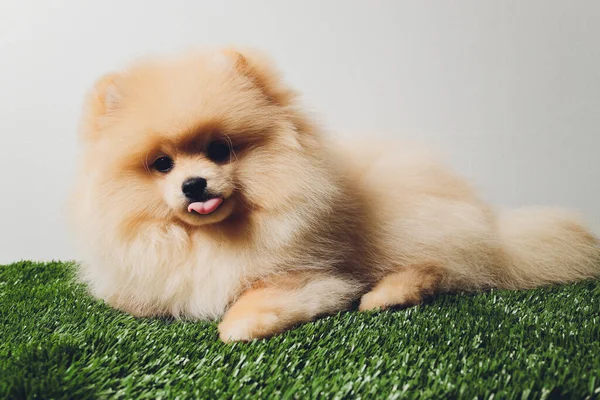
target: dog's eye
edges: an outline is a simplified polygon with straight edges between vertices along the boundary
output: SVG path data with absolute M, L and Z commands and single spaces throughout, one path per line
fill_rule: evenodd
M 208 145 L 207 150 L 207 155 L 212 161 L 217 162 L 223 162 L 228 160 L 230 156 L 230 148 L 228 143 L 221 141 L 213 141 Z
M 167 156 L 157 158 L 152 165 L 153 168 L 158 171 L 162 173 L 166 173 L 170 171 L 173 167 L 174 163 L 172 159 L 171 158 Z

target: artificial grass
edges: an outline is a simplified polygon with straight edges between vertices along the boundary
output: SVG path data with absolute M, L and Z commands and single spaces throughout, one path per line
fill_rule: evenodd
M 598 397 L 600 393 L 600 283 L 591 281 L 568 286 L 516 292 L 494 291 L 472 295 L 444 295 L 422 306 L 405 310 L 376 313 L 345 312 L 304 325 L 278 337 L 244 344 L 227 345 L 218 341 L 216 323 L 134 318 L 114 310 L 90 298 L 83 287 L 73 281 L 74 264 L 21 262 L 0 267 L 0 398 L 9 398 L 385 398 L 497 398 Z

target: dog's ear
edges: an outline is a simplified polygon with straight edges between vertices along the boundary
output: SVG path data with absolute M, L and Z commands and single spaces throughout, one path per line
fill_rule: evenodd
M 249 79 L 263 92 L 271 103 L 281 106 L 287 106 L 291 104 L 296 96 L 295 92 L 285 84 L 281 76 L 268 56 L 257 50 L 253 49 L 225 49 L 226 55 L 232 58 L 235 64 L 235 70 Z
M 80 135 L 85 140 L 93 140 L 99 137 L 104 126 L 112 114 L 118 111 L 122 104 L 123 97 L 118 85 L 120 75 L 117 73 L 109 73 L 100 78 L 95 84 L 85 100 L 83 115 L 80 128 Z

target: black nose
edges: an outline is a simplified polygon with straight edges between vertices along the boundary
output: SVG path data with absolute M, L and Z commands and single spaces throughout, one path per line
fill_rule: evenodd
M 192 177 L 194 178 L 189 178 L 183 182 L 182 187 L 182 191 L 185 195 L 190 201 L 204 201 L 208 199 L 206 191 L 207 183 L 206 179 L 199 177 Z

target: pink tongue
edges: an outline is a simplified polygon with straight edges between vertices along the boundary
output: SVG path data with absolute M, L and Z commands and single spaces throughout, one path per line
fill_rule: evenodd
M 220 197 L 216 197 L 210 199 L 205 202 L 197 202 L 191 203 L 188 207 L 188 212 L 194 211 L 200 214 L 209 214 L 215 211 L 224 200 Z

